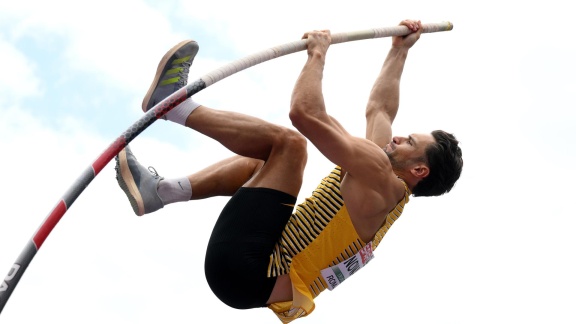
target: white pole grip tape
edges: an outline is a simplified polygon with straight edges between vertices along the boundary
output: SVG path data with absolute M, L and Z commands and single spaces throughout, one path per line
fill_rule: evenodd
M 231 75 L 248 68 L 267 61 L 289 54 L 305 50 L 307 39 L 300 40 L 291 42 L 270 48 L 253 54 L 225 65 L 201 77 L 207 87 Z M 404 26 L 396 26 L 392 27 L 385 27 L 349 32 L 332 34 L 332 40 L 331 44 L 335 44 L 359 40 L 406 35 L 410 33 L 409 27 Z M 433 23 L 423 24 L 423 33 L 429 33 L 453 30 L 453 25 L 449 22 L 443 22 L 439 23 Z

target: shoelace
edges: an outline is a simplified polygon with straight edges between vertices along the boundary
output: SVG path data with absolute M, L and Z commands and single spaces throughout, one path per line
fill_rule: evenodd
M 192 63 L 190 62 L 183 62 L 182 65 L 182 69 L 178 74 L 180 77 L 178 81 L 179 86 L 183 86 L 187 85 L 188 74 Z
M 155 169 L 154 167 L 150 166 L 149 165 L 148 169 L 151 174 L 156 178 L 159 178 L 160 177 L 158 173 Z

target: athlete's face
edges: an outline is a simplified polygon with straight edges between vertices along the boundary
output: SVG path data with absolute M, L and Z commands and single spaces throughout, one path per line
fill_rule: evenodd
M 431 134 L 427 133 L 421 133 L 417 134 L 412 134 L 406 137 L 397 136 L 393 138 L 391 142 L 384 147 L 384 151 L 388 156 L 393 168 L 397 170 L 402 170 L 410 167 L 413 163 L 420 162 L 426 162 L 425 151 L 428 145 L 435 143 L 435 140 Z

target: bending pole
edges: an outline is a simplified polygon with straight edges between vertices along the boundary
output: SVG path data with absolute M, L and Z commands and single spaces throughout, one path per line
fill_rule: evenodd
M 266 61 L 306 49 L 306 39 L 300 40 L 273 47 L 227 64 L 207 74 L 177 91 L 153 107 L 118 137 L 80 176 L 56 205 L 33 236 L 10 269 L 7 275 L 0 285 L 0 314 L 20 279 L 37 252 L 56 225 L 77 198 L 102 169 L 123 149 L 137 136 L 149 126 L 185 100 L 209 86 L 233 74 Z M 403 36 L 409 34 L 410 30 L 405 26 L 396 26 L 333 34 L 332 37 L 332 44 L 368 39 L 395 36 Z M 441 23 L 423 24 L 423 33 L 428 33 L 452 30 L 453 26 L 449 21 Z

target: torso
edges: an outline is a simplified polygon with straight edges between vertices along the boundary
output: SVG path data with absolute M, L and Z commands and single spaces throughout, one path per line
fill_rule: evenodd
M 399 180 L 397 186 L 395 186 L 393 192 L 378 192 L 375 188 L 370 188 L 342 170 L 342 174 L 341 193 L 349 212 L 353 225 L 360 238 L 365 242 L 371 241 L 376 233 L 382 226 L 386 219 L 387 214 L 394 208 L 399 200 L 404 196 L 405 192 L 403 183 Z M 375 174 L 374 178 L 384 177 L 384 175 Z
M 358 189 L 356 180 L 336 168 L 325 178 L 309 198 L 297 206 L 294 213 L 286 226 L 285 231 L 271 256 L 268 276 L 276 276 L 277 280 L 269 300 L 270 308 L 283 320 L 291 320 L 299 316 L 300 312 L 308 314 L 314 310 L 314 298 L 325 289 L 334 289 L 333 282 L 323 277 L 321 272 L 328 267 L 332 269 L 337 265 L 344 264 L 350 275 L 356 272 L 356 261 L 345 265 L 345 261 L 362 251 L 375 250 L 387 232 L 402 213 L 411 193 L 408 187 L 402 181 L 388 182 L 388 188 L 392 182 L 393 190 L 398 183 L 403 189 L 401 197 L 396 200 L 394 206 L 390 207 L 378 202 L 384 199 L 374 190 L 370 191 Z M 346 188 L 346 203 L 340 188 Z M 395 200 L 395 193 L 386 198 Z M 349 202 L 352 206 L 352 213 L 348 207 Z M 343 186 L 344 176 L 347 184 Z M 388 208 L 386 213 L 382 208 Z

